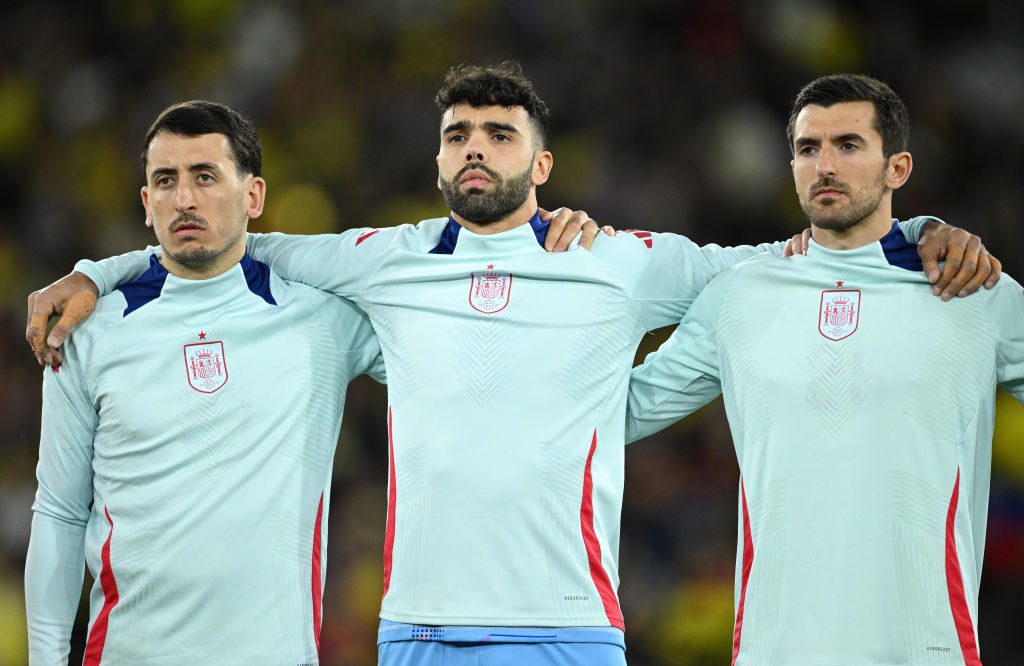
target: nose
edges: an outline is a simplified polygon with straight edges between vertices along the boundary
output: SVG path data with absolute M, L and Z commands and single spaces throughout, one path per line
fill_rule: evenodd
M 836 171 L 836 167 L 834 150 L 830 147 L 826 146 L 819 151 L 816 172 L 819 175 L 835 175 Z
M 485 150 L 483 140 L 475 135 L 470 137 L 465 146 L 465 158 L 467 162 L 486 162 L 487 158 L 487 154 Z
M 181 212 L 187 211 L 195 208 L 195 201 L 191 185 L 185 182 L 183 182 L 178 185 L 176 193 L 176 208 Z

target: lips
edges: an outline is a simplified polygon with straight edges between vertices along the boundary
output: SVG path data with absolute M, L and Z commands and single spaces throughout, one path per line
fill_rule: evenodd
M 465 173 L 460 180 L 460 184 L 468 188 L 479 188 L 488 185 L 493 181 L 481 170 L 474 169 Z
M 205 226 L 192 222 L 184 222 L 177 225 L 173 226 L 171 230 L 173 234 L 180 236 L 193 236 L 197 235 L 205 230 Z

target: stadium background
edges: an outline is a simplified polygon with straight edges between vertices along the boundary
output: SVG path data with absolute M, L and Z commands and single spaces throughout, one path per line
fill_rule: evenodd
M 896 215 L 936 214 L 980 234 L 1012 275 L 1024 278 L 1024 233 L 1018 221 L 1024 170 L 1024 51 L 1020 44 L 1024 12 L 1016 2 L 936 0 L 919 12 L 880 0 L 847 4 L 826 0 L 663 2 L 653 0 L 305 2 L 285 3 L 210 0 L 59 2 L 7 3 L 0 12 L 0 594 L 0 665 L 25 662 L 22 574 L 29 529 L 40 407 L 40 374 L 22 338 L 26 294 L 65 273 L 75 260 L 135 249 L 152 241 L 137 199 L 139 138 L 159 110 L 175 101 L 199 97 L 223 101 L 251 117 L 262 135 L 269 192 L 267 212 L 252 229 L 310 233 L 395 224 L 446 214 L 435 183 L 438 116 L 431 101 L 440 77 L 450 64 L 518 59 L 553 111 L 554 178 L 540 191 L 541 205 L 583 208 L 602 223 L 683 233 L 699 242 L 742 243 L 786 238 L 804 226 L 791 183 L 783 131 L 790 102 L 801 85 L 824 72 L 861 71 L 887 80 L 911 105 L 915 169 L 909 184 L 895 196 Z M 621 562 L 630 664 L 691 666 L 729 663 L 738 471 L 720 403 L 628 451 Z M 322 648 L 324 664 L 372 664 L 380 590 L 386 473 L 383 389 L 362 378 L 350 390 L 334 481 Z M 1000 402 L 980 624 L 982 654 L 991 665 L 1024 663 L 1019 634 L 1024 592 L 1024 411 L 1003 393 Z M 80 658 L 86 614 L 82 607 L 72 663 Z M 666 336 L 664 331 L 645 340 L 641 356 Z M 949 358 L 950 381 L 957 381 L 957 358 Z

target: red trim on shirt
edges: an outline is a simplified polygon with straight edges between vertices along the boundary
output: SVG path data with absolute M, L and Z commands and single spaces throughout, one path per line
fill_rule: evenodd
M 369 231 L 362 234 L 358 237 L 355 243 L 355 246 L 359 246 L 363 242 L 374 235 L 380 232 L 379 228 L 375 230 Z
M 981 666 L 973 625 L 966 599 L 956 545 L 954 526 L 956 511 L 958 503 L 960 472 L 959 467 L 947 514 L 945 549 L 946 581 L 951 609 L 966 666 Z
M 387 517 L 384 551 L 384 578 L 382 599 L 387 595 L 391 579 L 395 524 L 396 498 L 396 482 L 393 439 L 392 416 L 391 408 L 389 405 L 388 414 L 389 467 L 389 485 Z
M 642 240 L 645 245 L 649 249 L 653 247 L 653 241 L 651 232 L 633 229 L 628 229 L 623 231 L 625 233 L 629 233 Z
M 733 645 L 732 666 L 735 666 L 740 646 L 747 588 L 754 558 L 754 553 L 748 508 L 745 493 L 745 488 L 741 477 L 741 492 L 744 532 L 743 561 L 741 592 L 735 620 Z
M 624 631 L 624 620 L 614 591 L 607 573 L 603 567 L 601 559 L 601 547 L 594 530 L 592 497 L 593 489 L 591 471 L 592 460 L 597 447 L 597 438 L 595 429 L 586 463 L 583 484 L 583 493 L 580 514 L 581 530 L 587 553 L 590 573 L 593 582 L 601 598 L 606 616 L 611 625 Z
M 313 626 L 316 648 L 319 656 L 322 604 L 321 552 L 321 529 L 324 493 L 321 493 L 315 523 L 313 537 L 312 560 L 311 592 L 312 596 Z
M 105 506 L 104 511 L 110 527 L 110 531 L 101 551 L 102 568 L 100 574 L 100 581 L 104 596 L 104 604 L 95 621 L 89 635 L 83 661 L 83 666 L 98 666 L 101 660 L 108 628 L 108 620 L 110 613 L 119 600 L 116 582 L 111 566 L 110 557 L 110 550 L 113 526 L 109 512 Z

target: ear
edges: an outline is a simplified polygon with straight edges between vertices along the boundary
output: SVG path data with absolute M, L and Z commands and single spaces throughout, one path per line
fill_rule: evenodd
M 247 214 L 248 218 L 253 219 L 259 218 L 263 211 L 265 201 L 266 187 L 266 181 L 261 177 L 255 176 L 251 176 L 247 198 Z
M 889 157 L 887 166 L 885 183 L 887 188 L 894 190 L 900 188 L 908 179 L 912 170 L 912 157 L 909 152 L 905 152 L 896 153 Z
M 531 177 L 532 183 L 536 186 L 542 185 L 549 179 L 553 166 L 553 154 L 549 151 L 541 150 L 536 152 Z
M 153 217 L 149 203 L 149 195 L 148 186 L 142 186 L 140 193 L 142 203 L 146 212 L 145 225 L 151 229 L 153 226 Z

